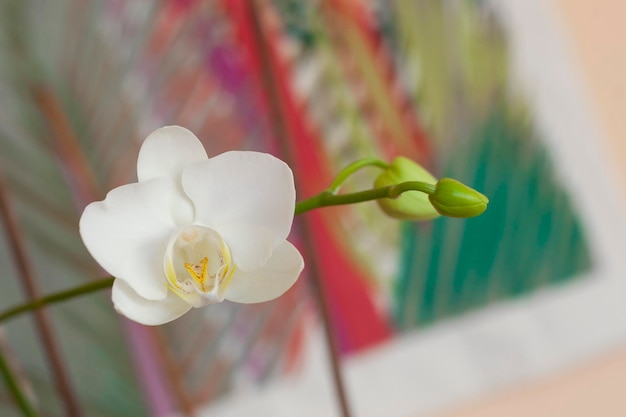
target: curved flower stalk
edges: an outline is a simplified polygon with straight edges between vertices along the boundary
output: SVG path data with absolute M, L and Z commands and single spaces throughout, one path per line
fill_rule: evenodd
M 375 187 L 397 186 L 403 183 L 408 184 L 412 182 L 421 183 L 420 187 L 413 191 L 404 190 L 395 197 L 379 199 L 377 204 L 391 217 L 403 220 L 421 221 L 433 219 L 441 215 L 450 217 L 467 218 L 478 216 L 486 210 L 489 201 L 487 197 L 479 192 L 454 179 L 444 178 L 438 180 L 424 168 L 415 162 L 405 157 L 396 157 L 384 170 L 375 181 Z
M 295 203 L 295 190 L 292 171 L 285 163 L 267 153 L 231 151 L 209 159 L 199 140 L 187 129 L 177 126 L 169 126 L 157 130 L 148 136 L 140 150 L 137 166 L 138 182 L 119 187 L 109 192 L 104 200 L 87 206 L 80 220 L 80 232 L 87 249 L 103 268 L 115 277 L 111 297 L 117 311 L 135 321 L 148 325 L 162 324 L 178 318 L 192 308 L 227 300 L 243 303 L 253 303 L 271 300 L 281 295 L 293 285 L 304 267 L 303 259 L 297 249 L 286 240 L 292 225 Z
M 403 193 L 394 199 L 388 198 L 378 200 L 378 204 L 387 215 L 396 219 L 417 221 L 434 219 L 440 215 L 435 209 L 429 199 L 429 195 L 425 192 L 414 191 Z M 429 185 L 435 184 L 437 181 L 433 175 L 415 162 L 405 157 L 398 157 L 393 160 L 375 180 L 375 187 L 380 187 L 396 185 L 408 181 L 417 181 Z

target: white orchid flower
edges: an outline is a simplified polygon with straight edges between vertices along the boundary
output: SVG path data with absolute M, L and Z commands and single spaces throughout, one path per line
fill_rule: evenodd
M 144 142 L 139 153 L 137 166 L 138 182 L 121 186 L 110 191 L 103 201 L 92 203 L 86 207 L 80 220 L 80 232 L 86 247 L 99 264 L 115 278 L 112 290 L 112 300 L 117 311 L 135 321 L 148 325 L 162 324 L 178 318 L 192 308 L 227 300 L 243 303 L 264 302 L 280 296 L 294 284 L 305 264 L 297 249 L 287 241 L 294 215 L 295 191 L 292 171 L 284 162 L 266 153 L 230 151 L 209 159 L 201 143 L 190 130 L 177 126 L 169 126 L 154 131 Z

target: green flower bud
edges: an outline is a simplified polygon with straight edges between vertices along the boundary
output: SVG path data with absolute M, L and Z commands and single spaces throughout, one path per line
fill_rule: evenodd
M 436 185 L 435 192 L 428 196 L 431 203 L 440 214 L 446 216 L 463 218 L 474 217 L 483 213 L 486 209 L 489 201 L 487 197 L 481 193 L 467 186 L 456 180 L 448 178 L 444 178 L 439 180 Z
M 438 217 L 438 213 L 428 199 L 428 195 L 419 191 L 406 191 L 398 197 L 394 199 L 384 198 L 376 200 L 385 213 L 394 218 L 406 220 L 429 220 Z M 437 180 L 427 171 L 422 167 L 410 159 L 403 157 L 396 157 L 389 166 L 375 181 L 375 186 L 377 188 L 390 186 L 409 181 L 415 181 L 424 182 L 430 184 L 435 184 Z

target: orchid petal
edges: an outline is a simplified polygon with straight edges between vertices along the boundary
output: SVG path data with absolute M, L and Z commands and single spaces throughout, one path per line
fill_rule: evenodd
M 115 309 L 121 314 L 132 320 L 145 325 L 158 325 L 167 323 L 181 316 L 192 308 L 191 306 L 172 292 L 169 291 L 164 299 L 156 301 L 143 298 L 139 295 L 123 280 L 115 279 L 112 289 L 112 299 Z
M 202 144 L 192 132 L 185 128 L 178 126 L 168 126 L 156 130 L 149 135 L 144 142 L 139 153 L 137 165 L 138 182 L 142 182 L 154 178 L 167 178 L 171 180 L 178 195 L 172 202 L 172 215 L 177 225 L 189 224 L 194 219 L 193 206 L 183 191 L 181 181 L 182 172 L 189 166 L 200 161 L 206 161 L 208 157 Z
M 238 268 L 243 271 L 250 271 L 261 267 L 268 259 L 274 249 L 285 240 L 290 232 L 295 204 L 295 190 L 292 171 L 284 162 L 268 154 L 255 152 L 228 152 L 197 164 L 184 171 L 182 181 L 184 190 L 195 206 L 195 222 L 218 230 L 230 248 Z
M 272 255 L 266 264 L 260 270 L 249 272 L 245 272 L 236 270 L 225 294 L 225 298 L 231 301 L 242 303 L 255 303 L 267 301 L 277 298 L 288 290 L 296 281 L 304 266 L 304 261 L 298 250 L 290 243 L 285 241 L 275 249 Z
M 166 177 L 179 184 L 183 170 L 194 163 L 208 159 L 205 149 L 196 136 L 188 129 L 178 126 L 167 126 L 156 130 L 148 136 L 141 147 L 138 158 L 137 167 L 138 182 L 142 182 L 153 178 Z
M 171 200 L 175 193 L 170 182 L 165 179 L 153 179 L 145 182 L 124 185 L 109 192 L 103 201 L 92 203 L 86 207 L 80 220 L 80 233 L 86 247 L 98 263 L 112 275 L 126 282 L 141 297 L 152 300 L 164 299 L 168 293 L 163 270 L 163 256 L 169 236 L 176 227 L 170 215 Z

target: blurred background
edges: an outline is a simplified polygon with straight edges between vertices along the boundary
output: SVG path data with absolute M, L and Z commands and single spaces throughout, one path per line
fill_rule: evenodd
M 618 0 L 601 0 L 592 7 L 582 0 L 309 0 L 88 0 L 0 0 L 0 199 L 4 207 L 0 229 L 0 312 L 25 301 L 105 276 L 83 247 L 76 228 L 83 207 L 116 186 L 136 180 L 135 165 L 140 142 L 153 130 L 168 123 L 185 126 L 201 138 L 210 156 L 232 149 L 270 152 L 288 162 L 294 170 L 300 200 L 326 188 L 338 170 L 357 159 L 374 155 L 387 161 L 400 154 L 415 159 L 439 176 L 454 176 L 490 197 L 489 211 L 474 220 L 442 219 L 421 223 L 404 223 L 386 218 L 374 203 L 322 210 L 298 217 L 292 234 L 309 265 L 298 284 L 279 300 L 259 305 L 215 304 L 157 329 L 128 322 L 112 310 L 108 290 L 50 307 L 43 312 L 10 320 L 0 328 L 0 348 L 42 416 L 339 416 L 320 314 L 310 283 L 322 281 L 351 407 L 357 416 L 626 416 L 626 401 L 618 388 L 626 383 L 626 323 L 623 202 L 626 171 L 623 167 L 626 35 L 619 20 L 626 10 Z M 346 183 L 346 192 L 370 188 L 376 173 L 365 170 Z M 0 390 L 0 415 L 19 416 L 5 387 Z

